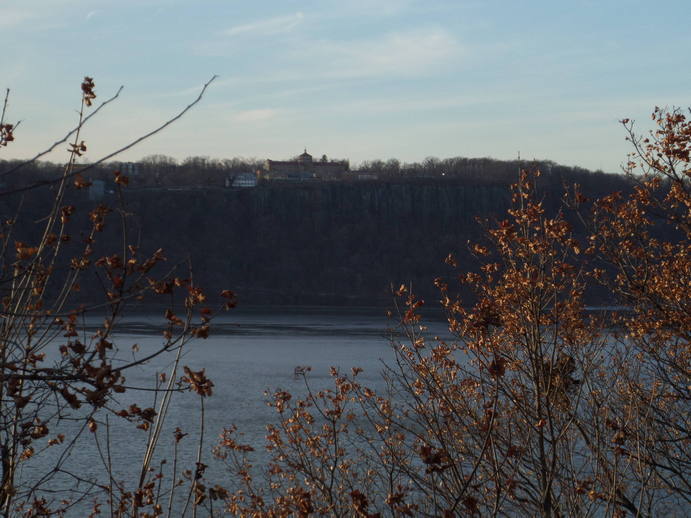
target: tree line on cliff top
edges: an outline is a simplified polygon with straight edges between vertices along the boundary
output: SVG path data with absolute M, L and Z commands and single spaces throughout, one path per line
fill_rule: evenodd
M 374 175 L 379 182 L 393 182 L 414 179 L 463 181 L 472 184 L 509 184 L 515 181 L 518 170 L 524 167 L 541 170 L 546 174 L 570 181 L 589 184 L 608 184 L 612 176 L 599 171 L 594 172 L 578 167 L 565 166 L 546 160 L 527 161 L 456 157 L 440 159 L 435 157 L 428 157 L 423 162 L 401 163 L 398 159 L 364 161 L 342 175 L 342 180 L 358 180 L 363 173 Z M 236 157 L 229 159 L 217 159 L 201 156 L 192 156 L 179 161 L 166 155 L 150 155 L 134 163 L 127 163 L 126 168 L 136 164 L 136 174 L 130 177 L 132 187 L 178 186 L 211 187 L 222 187 L 226 185 L 226 180 L 242 173 L 256 173 L 264 168 L 264 159 Z M 64 164 L 36 161 L 22 167 L 22 175 L 3 179 L 5 187 L 15 187 L 32 181 L 53 178 L 62 170 Z M 105 163 L 90 171 L 90 178 L 111 181 L 111 170 L 124 168 L 121 162 Z M 0 160 L 0 172 L 14 168 L 21 160 Z

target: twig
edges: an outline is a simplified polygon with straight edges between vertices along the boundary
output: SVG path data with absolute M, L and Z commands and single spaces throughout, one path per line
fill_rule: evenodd
M 154 129 L 124 146 L 88 165 L 78 170 L 72 171 L 67 175 L 59 178 L 37 182 L 29 185 L 0 193 L 0 196 L 3 196 L 23 192 L 44 186 L 52 185 L 61 182 L 65 178 L 69 178 L 77 175 L 92 169 L 106 161 L 132 148 L 143 141 L 158 133 L 182 117 L 193 107 L 201 101 L 208 87 L 218 76 L 214 75 L 210 80 L 205 83 L 196 99 L 189 104 L 176 115 Z
M 94 116 L 104 107 L 119 97 L 120 94 L 124 88 L 124 86 L 120 86 L 114 95 L 108 99 L 104 101 L 79 123 L 75 128 L 70 131 L 61 139 L 52 144 L 50 147 L 43 151 L 38 153 L 33 157 L 0 174 L 0 178 L 8 175 L 36 161 L 43 156 L 53 151 L 56 147 L 65 143 L 73 134 L 81 129 L 86 122 Z M 2 120 L 4 120 L 4 114 L 5 110 L 3 107 L 3 115 Z M 5 107 L 7 103 L 7 96 L 5 99 Z M 9 88 L 6 93 L 9 94 Z M 15 128 L 18 126 L 18 123 Z
M 184 518 L 191 501 L 193 502 L 192 513 L 193 518 L 196 518 L 198 505 L 197 498 L 195 494 L 198 485 L 198 481 L 201 476 L 201 461 L 203 448 L 205 415 L 204 396 L 200 394 L 200 402 L 201 406 L 200 417 L 200 430 L 199 441 L 197 451 L 196 463 L 193 480 L 188 493 L 185 505 L 180 516 Z
M 8 89 L 7 87 L 4 99 L 3 107 L 2 111 L 0 115 L 0 124 L 1 126 L 4 122 L 10 91 L 9 87 Z

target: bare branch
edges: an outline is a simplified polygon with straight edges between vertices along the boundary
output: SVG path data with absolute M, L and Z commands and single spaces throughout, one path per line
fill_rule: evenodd
M 30 185 L 7 191 L 0 194 L 2 196 L 28 191 L 39 187 L 51 185 L 59 183 L 66 178 L 73 177 L 86 171 L 90 170 L 112 158 L 132 148 L 143 141 L 160 132 L 181 118 L 192 108 L 201 101 L 208 87 L 218 76 L 215 75 L 205 83 L 196 99 L 195 99 L 176 115 L 149 132 L 138 138 L 126 145 L 99 159 L 93 163 L 80 169 L 72 171 L 68 174 L 55 179 L 37 182 Z
M 50 147 L 43 151 L 38 153 L 33 157 L 0 174 L 0 178 L 4 177 L 24 167 L 33 163 L 42 157 L 51 152 L 58 146 L 64 144 L 68 139 L 82 128 L 87 121 L 93 117 L 103 108 L 118 98 L 125 86 L 120 86 L 114 95 L 101 103 L 98 107 L 82 120 L 75 128 L 70 131 L 61 139 L 52 144 Z M 7 102 L 7 97 L 5 100 L 5 105 Z M 4 117 L 4 107 L 3 109 L 3 119 Z M 15 125 L 15 129 L 19 124 L 19 123 Z M 7 91 L 9 94 L 9 89 Z

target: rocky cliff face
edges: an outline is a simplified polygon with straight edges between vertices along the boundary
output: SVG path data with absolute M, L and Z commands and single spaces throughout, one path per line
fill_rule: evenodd
M 170 266 L 191 259 L 195 281 L 213 292 L 226 287 L 235 290 L 244 304 L 388 305 L 391 301 L 391 287 L 412 282 L 415 291 L 429 299 L 436 299 L 433 278 L 455 275 L 443 261 L 450 252 L 456 254 L 463 269 L 473 269 L 476 262 L 467 252 L 467 243 L 483 238 L 482 225 L 477 221 L 503 218 L 511 197 L 508 185 L 473 184 L 459 180 L 417 179 L 413 181 L 386 182 L 265 184 L 249 189 L 197 188 L 130 188 L 126 190 L 126 213 L 132 214 L 128 229 L 130 242 L 141 242 L 142 253 L 163 247 Z M 17 231 L 30 243 L 50 202 L 50 191 L 45 189 L 26 198 L 22 210 L 28 217 Z M 542 179 L 547 211 L 556 211 L 560 206 L 563 178 Z M 120 218 L 112 217 L 102 241 L 109 242 L 110 253 L 122 246 Z M 79 216 L 84 219 L 91 202 L 84 191 L 70 194 L 82 215 L 75 215 L 73 225 L 78 229 Z M 82 295 L 99 299 L 98 283 L 84 278 Z M 622 177 L 611 177 L 601 190 L 612 191 L 612 182 L 624 189 L 627 184 Z M 4 215 L 13 214 L 15 202 L 5 199 L 0 207 Z M 115 205 L 115 195 L 106 193 L 103 203 Z M 74 230 L 72 244 L 79 246 L 78 230 Z M 598 183 L 590 187 L 591 194 L 598 194 Z
M 464 256 L 467 241 L 480 236 L 476 216 L 488 218 L 504 213 L 509 203 L 509 192 L 504 186 L 468 186 L 436 183 L 364 184 L 320 184 L 260 187 L 246 190 L 205 190 L 163 193 L 156 196 L 146 192 L 130 194 L 130 208 L 137 216 L 144 237 L 165 247 L 171 257 L 182 259 L 188 251 L 193 262 L 196 277 L 202 284 L 227 286 L 238 291 L 242 300 L 256 304 L 385 304 L 391 300 L 390 285 L 411 282 L 421 291 L 431 293 L 433 278 L 447 271 L 442 261 L 451 251 Z

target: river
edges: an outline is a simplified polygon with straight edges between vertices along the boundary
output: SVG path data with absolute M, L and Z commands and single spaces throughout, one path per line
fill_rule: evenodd
M 213 395 L 205 400 L 203 462 L 209 464 L 208 477 L 219 481 L 228 476 L 212 458 L 210 452 L 224 426 L 236 425 L 243 441 L 261 450 L 267 423 L 276 422 L 276 412 L 266 405 L 266 391 L 285 390 L 297 395 L 306 394 L 305 381 L 294 372 L 296 366 L 311 366 L 307 379 L 313 388 L 321 389 L 331 385 L 330 367 L 350 372 L 352 366 L 364 369 L 359 376 L 361 383 L 375 389 L 383 388 L 382 372 L 385 364 L 393 359 L 391 340 L 393 324 L 382 309 L 276 308 L 234 311 L 214 321 L 208 339 L 196 339 L 188 345 L 180 363 L 196 371 L 203 368 L 214 384 Z M 83 431 L 77 444 L 63 460 L 62 467 L 84 479 L 78 483 L 74 477 L 62 474 L 53 478 L 49 484 L 51 490 L 73 489 L 78 492 L 88 487 L 84 480 L 103 481 L 108 455 L 116 479 L 122 480 L 131 490 L 145 451 L 147 433 L 111 415 L 107 425 L 102 414 L 96 434 Z M 178 427 L 188 434 L 181 442 L 177 465 L 193 469 L 199 436 L 200 409 L 199 396 L 186 392 L 174 394 L 165 423 L 156 460 L 172 457 L 173 431 Z M 163 318 L 157 315 L 136 315 L 124 319 L 113 338 L 122 361 L 132 358 L 132 345 L 137 344 L 139 358 L 161 346 Z M 151 389 L 160 372 L 169 372 L 175 356 L 164 354 L 128 372 L 126 385 Z M 36 480 L 48 472 L 65 449 L 60 445 L 40 453 L 26 465 L 22 478 L 26 481 Z M 140 407 L 153 406 L 155 393 L 150 391 L 129 391 L 116 397 L 110 407 L 117 410 L 136 402 Z M 62 431 L 72 436 L 80 423 L 64 421 L 53 432 Z M 431 323 L 429 335 L 447 335 L 444 322 Z M 267 454 L 256 453 L 259 464 L 268 460 Z

